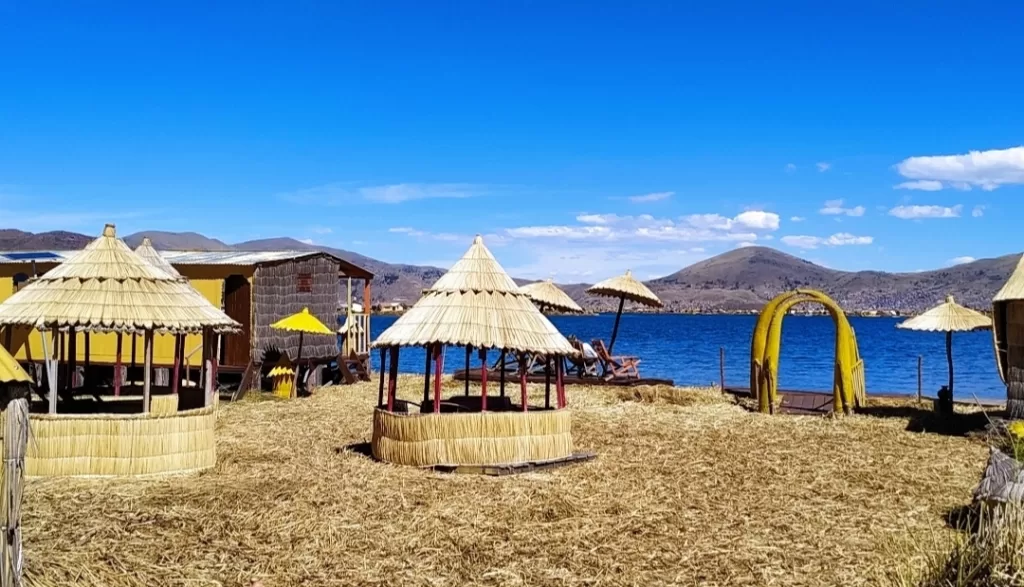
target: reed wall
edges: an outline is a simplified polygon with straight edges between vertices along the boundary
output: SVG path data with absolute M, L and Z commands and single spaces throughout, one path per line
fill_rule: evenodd
M 329 328 L 337 329 L 340 264 L 328 254 L 299 260 L 260 265 L 256 268 L 253 280 L 253 361 L 262 362 L 264 353 L 272 349 L 285 353 L 294 361 L 298 353 L 299 334 L 270 328 L 271 324 L 286 316 L 299 312 L 305 307 Z M 303 341 L 302 358 L 326 359 L 338 357 L 337 336 L 305 334 Z M 300 275 L 309 275 L 308 290 L 300 287 Z
M 1002 309 L 1002 315 L 998 317 L 1001 329 L 1005 328 L 1004 332 L 998 333 L 1002 343 L 1005 348 L 1006 366 L 1004 375 L 1007 388 L 1007 408 L 1011 418 L 1024 418 L 1024 300 L 1020 301 L 1013 300 L 1005 303 Z
M 568 409 L 522 412 L 502 412 L 423 414 L 392 413 L 378 408 L 374 414 L 374 428 L 371 446 L 374 457 L 382 461 L 409 466 L 462 465 L 507 465 L 561 459 L 572 455 L 571 413 Z
M 50 415 L 33 414 L 30 418 L 30 436 L 26 458 L 26 475 L 34 477 L 77 476 L 139 476 L 197 471 L 215 466 L 215 413 L 213 408 L 204 408 L 185 412 L 118 415 L 114 414 Z M 166 404 L 154 402 L 162 411 L 168 409 Z

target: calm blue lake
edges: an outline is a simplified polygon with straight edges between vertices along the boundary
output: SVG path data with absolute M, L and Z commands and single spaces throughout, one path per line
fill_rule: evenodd
M 719 348 L 725 348 L 727 385 L 747 386 L 749 379 L 749 353 L 751 336 L 756 320 L 756 316 L 709 316 L 636 314 L 623 316 L 614 353 L 640 356 L 642 376 L 674 379 L 677 385 L 718 383 L 719 375 Z M 917 394 L 917 356 L 924 356 L 924 395 L 934 396 L 947 379 L 944 334 L 898 330 L 896 326 L 900 319 L 850 317 L 865 364 L 867 392 Z M 830 317 L 789 316 L 785 321 L 780 369 L 780 388 L 826 390 L 831 388 L 834 338 L 834 328 Z M 953 341 L 956 398 L 969 399 L 973 393 L 982 399 L 1005 399 L 1005 390 L 996 371 L 991 332 L 954 334 Z M 599 337 L 609 340 L 615 315 L 552 317 L 552 321 L 564 335 L 573 334 L 586 341 Z M 425 358 L 422 349 L 403 348 L 400 357 L 401 372 L 422 372 Z M 449 348 L 446 355 L 445 370 L 450 372 L 464 365 L 464 350 Z M 371 325 L 373 339 L 397 319 L 389 316 L 373 316 Z

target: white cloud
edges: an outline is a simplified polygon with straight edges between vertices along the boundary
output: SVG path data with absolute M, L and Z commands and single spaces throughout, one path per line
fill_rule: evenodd
M 784 170 L 788 173 L 792 173 L 796 171 L 797 170 L 797 166 L 796 165 L 792 163 L 788 163 L 784 168 Z
M 399 234 L 403 234 L 410 237 L 426 240 L 431 240 L 451 242 L 464 242 L 468 244 L 472 242 L 472 236 L 449 233 L 434 233 L 408 227 L 394 227 L 388 229 L 388 233 Z
M 805 217 L 796 216 L 792 216 L 789 221 L 796 222 L 802 222 L 807 219 L 803 218 Z
M 644 203 L 665 200 L 673 196 L 675 192 L 668 191 L 666 192 L 659 192 L 629 197 L 629 200 L 634 203 Z
M 937 156 L 924 156 L 910 157 L 897 164 L 896 169 L 903 177 L 913 180 L 921 180 L 942 182 L 946 186 L 962 189 L 974 186 L 990 191 L 1003 185 L 1024 184 L 1024 145 L 1012 148 L 981 151 L 972 151 L 966 154 Z
M 819 172 L 826 172 L 832 167 L 831 163 L 827 162 L 820 162 L 816 163 L 816 165 L 817 169 L 818 167 Z
M 976 205 L 972 210 L 971 216 L 977 218 L 983 216 L 985 212 L 986 206 L 982 205 Z
M 735 224 L 757 230 L 777 230 L 779 227 L 779 218 L 778 214 L 757 210 L 748 210 L 737 215 L 734 219 Z
M 756 243 L 747 241 L 741 241 L 735 245 L 735 248 L 744 248 L 754 246 L 756 246 Z
M 300 239 L 299 242 L 309 245 L 313 245 L 314 243 L 313 239 L 309 238 L 307 239 Z
M 844 207 L 844 200 L 840 199 L 834 200 L 826 201 L 822 209 L 819 210 L 819 213 L 825 215 L 844 215 L 858 217 L 863 216 L 865 212 L 864 206 Z
M 958 265 L 963 264 L 970 263 L 976 260 L 976 258 L 969 256 L 960 256 L 949 260 L 949 265 Z
M 792 247 L 804 249 L 815 249 L 822 246 L 833 247 L 837 246 L 868 245 L 872 244 L 874 240 L 872 236 L 858 236 L 848 233 L 837 233 L 827 237 L 820 237 L 801 235 L 785 236 L 780 239 L 783 243 Z
M 960 217 L 963 206 L 959 204 L 951 207 L 947 207 L 935 205 L 903 205 L 895 207 L 889 210 L 889 215 L 903 219 L 945 218 L 955 218 Z
M 915 181 L 903 182 L 894 186 L 894 189 L 916 190 L 925 191 L 938 191 L 944 188 L 942 182 L 933 180 L 919 180 Z
M 592 282 L 631 270 L 638 276 L 657 276 L 670 274 L 684 267 L 709 257 L 702 247 L 657 247 L 649 249 L 637 249 L 626 247 L 627 243 L 598 243 L 588 242 L 577 246 L 570 245 L 555 247 L 526 243 L 517 247 L 529 257 L 524 261 L 503 264 L 508 274 L 527 279 L 553 278 L 562 283 Z
M 394 204 L 415 200 L 445 198 L 466 198 L 487 193 L 488 189 L 484 186 L 460 183 L 406 183 L 370 186 L 358 186 L 352 183 L 340 182 L 278 194 L 277 198 L 294 203 L 328 205 L 336 206 L 349 204 L 354 201 L 365 200 L 379 203 Z
M 619 216 L 615 214 L 581 214 L 576 217 L 576 221 L 586 224 L 606 225 L 616 222 L 619 218 Z

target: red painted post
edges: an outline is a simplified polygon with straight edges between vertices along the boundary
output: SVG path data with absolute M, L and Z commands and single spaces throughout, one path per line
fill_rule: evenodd
M 479 352 L 481 363 L 481 411 L 486 413 L 487 407 L 487 374 L 488 370 L 487 361 L 487 351 L 485 348 L 481 348 Z
M 388 386 L 388 394 L 387 405 L 389 413 L 393 411 L 397 388 L 398 359 L 399 351 L 399 347 L 393 345 L 390 349 L 389 379 Z
M 563 375 L 564 369 L 564 365 L 563 361 L 559 360 L 556 367 L 557 371 L 556 387 L 557 407 L 561 409 L 566 407 L 566 398 Z
M 440 413 L 441 395 L 442 363 L 443 352 L 441 343 L 435 346 L 435 354 L 434 358 L 435 364 L 434 391 L 434 396 L 433 401 L 434 413 Z
M 524 353 L 520 353 L 519 357 L 520 373 L 521 397 L 522 409 L 523 413 L 527 411 L 528 401 L 527 378 L 526 357 Z
M 119 396 L 122 383 L 122 358 L 123 336 L 122 332 L 117 332 L 116 351 L 114 381 L 114 393 L 115 397 Z

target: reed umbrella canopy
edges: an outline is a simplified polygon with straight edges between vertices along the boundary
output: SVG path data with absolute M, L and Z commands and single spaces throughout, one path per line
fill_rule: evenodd
M 587 289 L 588 294 L 619 299 L 619 304 L 608 349 L 609 353 L 613 351 L 625 302 L 627 300 L 650 307 L 659 308 L 663 305 L 660 299 L 645 285 L 633 277 L 631 271 L 627 270 L 625 274 L 607 279 L 596 284 Z
M 945 332 L 948 369 L 949 374 L 948 389 L 952 395 L 953 389 L 954 372 L 952 354 L 952 333 L 957 332 L 966 332 L 978 330 L 984 330 L 992 327 L 992 320 L 986 315 L 956 303 L 953 296 L 947 296 L 944 302 L 915 317 L 909 319 L 897 325 L 897 328 L 909 330 L 931 332 Z
M 555 311 L 582 314 L 583 310 L 573 299 L 549 279 L 521 286 L 520 290 L 528 295 L 538 306 L 541 311 Z
M 307 307 L 296 313 L 274 322 L 270 327 L 275 329 L 299 333 L 299 342 L 296 360 L 297 366 L 301 358 L 305 333 L 314 334 L 335 335 L 333 331 L 325 325 L 314 315 L 310 313 Z M 294 381 L 291 390 L 292 398 L 297 392 L 298 376 L 299 376 L 297 367 L 294 374 Z
M 434 412 L 441 412 L 441 376 L 443 361 L 443 349 L 446 345 L 466 347 L 467 372 L 473 348 L 478 351 L 481 362 L 481 386 L 480 411 L 487 411 L 487 377 L 486 354 L 491 348 L 503 352 L 530 353 L 551 359 L 578 354 L 569 342 L 539 310 L 528 293 L 523 292 L 505 271 L 478 234 L 464 255 L 424 293 L 421 299 L 375 340 L 372 347 L 381 349 L 382 366 L 386 358 L 385 351 L 391 349 L 391 382 L 387 396 L 388 412 L 393 408 L 399 348 L 405 346 L 424 346 L 427 350 L 423 407 L 428 403 L 431 354 L 434 362 Z M 557 408 L 565 407 L 564 393 L 559 369 Z M 522 410 L 526 410 L 526 372 L 521 370 Z M 383 366 L 379 404 L 384 405 Z M 467 378 L 465 396 L 469 395 Z

